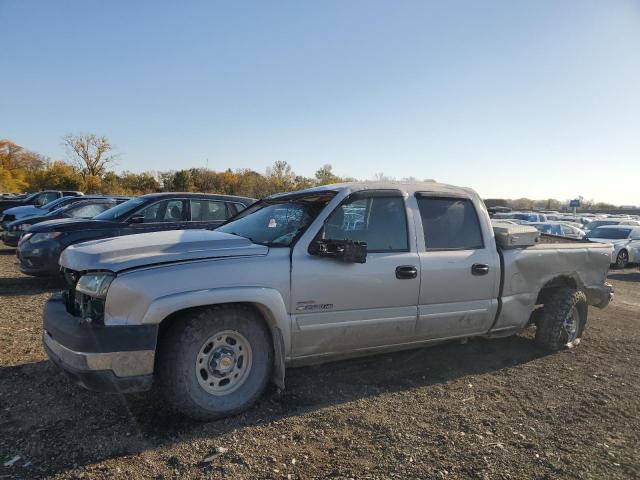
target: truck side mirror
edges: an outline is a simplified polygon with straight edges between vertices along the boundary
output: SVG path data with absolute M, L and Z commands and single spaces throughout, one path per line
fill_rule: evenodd
M 131 224 L 139 224 L 144 222 L 144 216 L 140 215 L 135 215 L 130 218 L 129 217 L 128 223 Z
M 367 246 L 366 242 L 360 242 L 349 240 L 331 240 L 326 239 L 322 240 L 316 240 L 312 242 L 309 248 L 309 253 L 313 255 L 324 257 L 337 259 L 346 263 L 366 263 L 367 250 Z

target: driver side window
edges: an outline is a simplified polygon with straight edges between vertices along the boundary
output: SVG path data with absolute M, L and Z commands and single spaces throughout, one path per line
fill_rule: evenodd
M 320 234 L 320 238 L 327 240 L 349 240 L 366 242 L 368 252 L 382 252 L 409 251 L 406 212 L 403 198 L 399 196 L 377 195 L 361 195 L 340 205 L 329 217 Z

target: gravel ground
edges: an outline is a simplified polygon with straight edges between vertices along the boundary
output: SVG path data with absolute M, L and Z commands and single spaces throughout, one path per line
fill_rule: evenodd
M 606 310 L 590 309 L 589 323 L 582 344 L 576 349 L 549 355 L 531 343 L 532 332 L 501 340 L 473 340 L 467 344 L 449 343 L 429 348 L 288 371 L 287 390 L 282 396 L 270 390 L 256 407 L 241 416 L 201 425 L 167 413 L 152 396 L 123 397 L 90 393 L 75 387 L 47 361 L 40 342 L 42 304 L 59 283 L 19 275 L 12 250 L 0 251 L 0 478 L 115 478 L 231 477 L 236 478 L 594 478 L 599 479 L 640 478 L 640 273 L 635 269 L 610 274 L 618 296 Z

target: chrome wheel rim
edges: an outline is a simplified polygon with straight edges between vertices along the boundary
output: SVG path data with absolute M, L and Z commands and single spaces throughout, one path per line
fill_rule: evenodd
M 574 306 L 569 313 L 565 319 L 563 323 L 563 327 L 566 337 L 566 343 L 572 343 L 577 339 L 579 330 L 580 315 L 577 308 Z
M 249 342 L 243 335 L 236 331 L 226 330 L 211 336 L 204 342 L 197 355 L 195 364 L 197 381 L 207 393 L 217 396 L 228 395 L 240 387 L 246 379 L 251 369 L 252 361 L 252 351 Z

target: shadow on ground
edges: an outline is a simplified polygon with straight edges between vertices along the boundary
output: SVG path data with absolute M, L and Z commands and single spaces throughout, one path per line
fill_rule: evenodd
M 12 249 L 0 248 L 0 256 L 4 256 L 15 255 L 16 250 L 14 249 Z
M 49 362 L 39 362 L 0 369 L 0 387 L 2 408 L 0 412 L 0 453 L 7 457 L 19 454 L 33 463 L 32 474 L 44 476 L 63 472 L 75 466 L 89 465 L 105 459 L 118 457 L 196 439 L 212 439 L 231 431 L 254 425 L 262 425 L 351 401 L 443 383 L 463 377 L 502 370 L 534 361 L 547 354 L 525 337 L 517 336 L 493 341 L 476 340 L 464 345 L 456 343 L 441 344 L 434 347 L 287 370 L 287 390 L 280 395 L 272 388 L 255 407 L 242 415 L 209 423 L 196 423 L 160 408 L 155 396 L 149 393 L 132 396 L 104 395 L 85 391 L 75 386 Z
M 61 290 L 65 287 L 64 280 L 60 277 L 33 277 L 22 275 L 14 277 L 0 277 L 0 295 L 5 296 L 18 296 L 31 295 Z
M 624 273 L 609 273 L 607 277 L 609 279 L 627 282 L 640 282 L 640 272 L 626 272 Z

